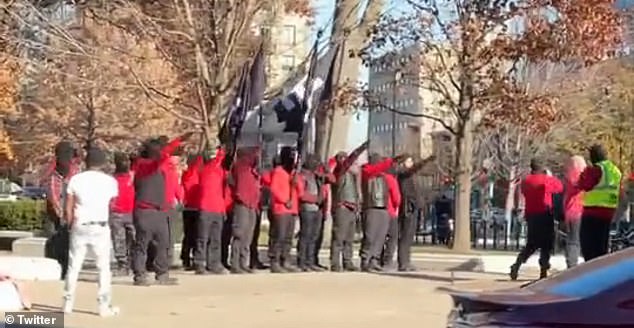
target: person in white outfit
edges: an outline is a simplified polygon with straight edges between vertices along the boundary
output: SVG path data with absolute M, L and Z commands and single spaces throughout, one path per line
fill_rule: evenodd
M 98 311 L 100 316 L 110 316 L 118 314 L 119 310 L 111 305 L 111 272 L 110 268 L 111 252 L 111 235 L 108 222 L 110 201 L 118 195 L 118 187 L 115 179 L 101 170 L 107 162 L 105 153 L 101 149 L 94 148 L 88 150 L 86 158 L 86 171 L 73 176 L 69 182 L 67 188 L 66 216 L 70 230 L 69 270 L 65 280 L 63 313 L 71 313 L 73 309 L 75 293 L 79 275 L 89 246 L 96 256 L 96 264 L 99 272 L 98 285 Z

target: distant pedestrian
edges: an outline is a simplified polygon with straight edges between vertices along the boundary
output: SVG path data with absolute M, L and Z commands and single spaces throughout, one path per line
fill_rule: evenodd
M 375 153 L 369 156 L 369 162 L 362 166 L 363 209 L 364 213 L 363 236 L 360 253 L 361 261 L 361 269 L 365 272 L 375 272 L 383 270 L 380 264 L 382 251 L 386 238 L 389 227 L 390 219 L 388 208 L 391 193 L 395 192 L 388 184 L 385 177 L 387 172 L 392 166 L 395 160 L 392 158 L 383 158 L 379 155 Z
M 226 154 L 223 148 L 218 148 L 214 158 L 206 161 L 200 173 L 200 207 L 201 211 L 196 224 L 196 245 L 194 254 L 194 258 L 196 274 L 205 274 L 209 273 L 218 274 L 225 274 L 226 270 L 222 262 L 222 254 L 221 245 L 223 224 L 226 219 L 227 197 L 230 193 L 227 183 L 227 178 L 228 172 L 223 168 L 223 164 Z
M 194 270 L 193 253 L 196 246 L 196 227 L 200 212 L 200 172 L 202 169 L 204 156 L 199 156 L 193 155 L 188 160 L 188 166 L 181 178 L 181 183 L 184 193 L 183 230 L 183 237 L 180 257 L 185 270 Z
M 525 199 L 525 216 L 527 224 L 527 236 L 526 246 L 522 249 L 518 255 L 515 263 L 510 267 L 510 276 L 512 280 L 516 280 L 519 272 L 520 266 L 527 261 L 532 254 L 539 249 L 540 253 L 539 263 L 540 267 L 540 279 L 546 278 L 550 267 L 550 258 L 554 243 L 554 227 L 553 206 L 552 202 L 554 194 L 559 193 L 563 191 L 563 184 L 556 178 L 547 174 L 546 170 L 537 159 L 533 159 L 530 164 L 531 172 L 524 180 L 521 185 L 521 191 Z
M 397 178 L 392 172 L 384 174 L 385 181 L 388 188 L 388 200 L 387 209 L 390 219 L 387 232 L 386 239 L 383 249 L 381 260 L 381 265 L 385 271 L 394 269 L 394 256 L 397 250 L 399 235 L 399 210 L 401 206 L 402 198 Z
M 565 167 L 564 202 L 564 221 L 566 233 L 566 259 L 567 267 L 570 268 L 577 265 L 580 252 L 580 223 L 583 210 L 583 192 L 577 186 L 581 172 L 585 169 L 586 165 L 585 160 L 580 156 L 573 156 L 567 160 Z
M 79 159 L 73 146 L 69 141 L 62 141 L 55 146 L 55 158 L 43 180 L 46 184 L 47 196 L 47 219 L 45 227 L 48 237 L 45 247 L 45 252 L 47 257 L 57 260 L 61 267 L 61 279 L 64 279 L 68 270 L 68 259 L 69 239 L 67 222 L 64 213 L 66 198 L 67 185 L 70 178 L 79 172 Z
M 98 312 L 100 316 L 109 316 L 118 314 L 119 309 L 112 306 L 110 261 L 111 257 L 110 249 L 112 245 L 109 224 L 109 208 L 111 200 L 118 195 L 118 186 L 116 180 L 102 171 L 106 163 L 106 156 L 101 150 L 94 148 L 88 150 L 86 158 L 86 171 L 73 176 L 68 184 L 66 210 L 70 233 L 69 271 L 65 281 L 63 313 L 69 313 L 73 312 L 75 293 L 79 274 L 83 264 L 88 248 L 91 248 L 96 257 L 96 263 L 99 271 L 98 294 Z
M 250 248 L 252 241 L 257 218 L 257 211 L 259 210 L 261 193 L 261 179 L 258 165 L 259 149 L 255 148 L 242 148 L 237 150 L 237 158 L 231 169 L 231 180 L 233 184 L 232 193 L 233 204 L 231 232 L 231 272 L 235 274 L 251 273 L 255 272 L 249 267 L 250 255 Z
M 359 269 L 353 262 L 353 246 L 356 229 L 356 225 L 357 215 L 361 208 L 361 195 L 359 185 L 360 176 L 351 171 L 351 167 L 361 154 L 366 151 L 369 143 L 366 141 L 349 154 L 345 152 L 339 152 L 335 157 L 335 161 L 333 172 L 335 183 L 330 185 L 331 201 L 331 211 L 333 219 L 332 226 L 332 232 L 330 252 L 331 271 L 335 272 L 348 271 L 358 271 Z
M 401 207 L 399 211 L 398 228 L 399 233 L 398 240 L 398 267 L 399 271 L 416 271 L 416 269 L 411 263 L 411 248 L 414 242 L 417 226 L 417 215 L 420 211 L 419 204 L 419 199 L 423 196 L 416 180 L 418 172 L 428 163 L 432 162 L 436 158 L 433 156 L 415 162 L 411 157 L 405 157 L 402 167 L 398 171 L 397 176 L 402 197 Z
M 580 238 L 581 252 L 585 261 L 589 261 L 593 259 L 604 255 L 608 253 L 609 236 L 610 228 L 614 214 L 619 202 L 621 178 L 622 174 L 618 167 L 614 163 L 608 159 L 607 153 L 601 145 L 594 145 L 589 150 L 589 155 L 592 165 L 586 167 L 579 178 L 578 187 L 585 191 L 583 202 L 584 203 L 580 229 Z
M 271 231 L 270 235 L 271 239 L 269 246 L 270 269 L 272 273 L 296 272 L 297 270 L 292 264 L 290 256 L 292 247 L 295 227 L 299 212 L 299 200 L 302 196 L 302 181 L 294 176 L 295 166 L 295 161 L 294 150 L 289 147 L 283 147 L 280 153 L 280 157 L 281 165 L 275 168 L 271 177 L 271 186 L 273 219 L 271 221 Z
M 115 153 L 114 161 L 115 163 L 115 172 L 114 177 L 118 185 L 118 192 L 117 196 L 112 203 L 109 222 L 112 236 L 114 254 L 117 266 L 114 274 L 118 276 L 128 276 L 130 272 L 132 253 L 132 248 L 134 244 L 135 232 L 133 222 L 134 196 L 134 188 L 132 176 L 130 172 L 130 163 L 128 154 L 120 153 Z
M 170 240 L 169 213 L 173 206 L 173 195 L 167 187 L 168 185 L 166 177 L 170 174 L 168 164 L 171 156 L 180 145 L 184 141 L 190 137 L 192 133 L 187 133 L 164 146 L 156 140 L 149 141 L 144 152 L 145 157 L 138 158 L 132 166 L 135 173 L 135 200 L 134 221 L 136 233 L 133 262 L 134 278 L 134 285 L 147 286 L 151 283 L 147 280 L 146 271 L 148 247 L 152 241 L 156 243 L 156 255 L 154 263 L 157 284 L 170 285 L 176 284 L 176 279 L 169 278 L 169 244 Z
M 300 203 L 300 230 L 298 244 L 298 265 L 300 270 L 305 271 L 324 271 L 314 262 L 317 242 L 323 221 L 320 208 L 323 202 L 323 197 L 322 188 L 323 182 L 317 171 L 320 165 L 318 157 L 313 154 L 308 154 L 306 158 L 304 166 L 301 170 L 299 176 L 303 185 L 303 191 Z

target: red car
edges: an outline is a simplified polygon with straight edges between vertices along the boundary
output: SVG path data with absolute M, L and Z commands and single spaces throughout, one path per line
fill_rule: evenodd
M 448 328 L 485 327 L 558 328 L 585 328 L 634 327 L 634 248 L 630 248 L 585 263 L 546 279 L 517 288 L 498 291 L 477 293 L 450 292 L 455 307 L 449 315 Z

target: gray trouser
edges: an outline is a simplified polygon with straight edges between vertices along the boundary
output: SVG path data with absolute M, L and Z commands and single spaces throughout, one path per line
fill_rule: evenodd
M 390 219 L 382 253 L 382 259 L 381 263 L 385 266 L 390 266 L 394 261 L 394 256 L 396 252 L 398 243 L 399 229 L 399 223 L 397 218 L 390 218 Z
M 221 213 L 200 212 L 196 227 L 197 234 L 196 237 L 196 246 L 194 252 L 194 261 L 196 268 L 201 269 L 205 268 L 209 270 L 217 269 L 222 267 L 221 256 L 221 245 L 222 231 L 225 215 Z
M 314 256 L 315 252 L 319 252 L 316 249 L 316 245 L 321 228 L 322 222 L 321 211 L 318 210 L 314 211 L 300 211 L 300 229 L 298 245 L 298 265 L 301 267 L 315 265 Z
M 134 246 L 133 267 L 134 275 L 135 280 L 145 279 L 148 246 L 153 242 L 156 244 L 155 251 L 154 268 L 157 279 L 167 278 L 169 266 L 168 253 L 170 237 L 169 226 L 168 219 L 169 221 L 168 213 L 163 211 L 152 209 L 136 209 L 134 212 L 134 224 L 136 232 L 136 238 Z
M 113 247 L 115 260 L 119 269 L 126 269 L 130 267 L 130 260 L 132 256 L 132 250 L 134 245 L 135 233 L 135 229 L 133 223 L 132 213 L 111 213 L 109 222 Z
M 352 210 L 343 206 L 338 206 L 335 210 L 333 218 L 331 247 L 330 252 L 330 256 L 331 266 L 336 267 L 340 267 L 342 258 L 343 256 L 343 265 L 352 265 L 353 250 L 353 246 L 355 231 L 356 213 Z
M 411 260 L 411 248 L 415 238 L 416 232 L 416 212 L 406 212 L 401 214 L 399 218 L 399 231 L 398 254 L 398 263 L 400 268 L 405 268 L 410 266 Z
M 365 214 L 363 228 L 363 236 L 360 254 L 363 264 L 367 264 L 371 262 L 374 262 L 380 259 L 382 249 L 386 239 L 390 221 L 389 215 L 386 209 L 380 208 L 370 208 L 365 210 Z
M 285 266 L 291 264 L 290 257 L 292 246 L 295 226 L 295 222 L 298 216 L 291 214 L 281 214 L 279 215 L 275 215 L 271 221 L 269 249 L 269 257 L 272 265 L 280 265 Z
M 231 253 L 231 267 L 235 269 L 247 268 L 250 257 L 250 246 L 252 241 L 257 215 L 256 210 L 247 207 L 242 204 L 235 204 L 233 212 L 232 230 Z
M 567 236 L 566 237 L 566 248 L 565 246 L 566 263 L 568 268 L 574 267 L 578 264 L 578 260 L 580 255 L 580 227 L 581 223 L 579 219 L 575 221 L 565 221 L 565 227 Z

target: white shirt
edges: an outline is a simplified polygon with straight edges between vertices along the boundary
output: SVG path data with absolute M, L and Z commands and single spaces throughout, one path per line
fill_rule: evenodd
M 93 222 L 108 222 L 109 216 L 110 201 L 118 195 L 118 188 L 117 181 L 111 176 L 100 171 L 89 170 L 74 175 L 70 180 L 67 187 L 67 193 L 74 196 L 75 200 L 75 206 L 74 210 L 75 220 L 75 224 L 79 225 L 84 223 Z

